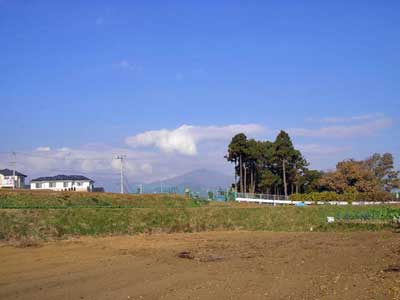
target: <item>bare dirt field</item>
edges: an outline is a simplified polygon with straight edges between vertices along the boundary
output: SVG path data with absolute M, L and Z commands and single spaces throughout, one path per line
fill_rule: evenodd
M 4 244 L 0 246 L 0 299 L 282 299 L 400 299 L 400 234 L 387 232 L 313 233 L 235 232 L 210 232 L 183 234 L 161 234 L 96 238 L 83 238 L 44 243 L 37 246 L 21 248 Z

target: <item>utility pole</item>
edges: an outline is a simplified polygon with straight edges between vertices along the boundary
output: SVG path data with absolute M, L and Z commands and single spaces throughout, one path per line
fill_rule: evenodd
M 139 189 L 139 194 L 143 194 L 143 184 L 140 184 Z
M 286 174 L 286 169 L 285 165 L 286 163 L 286 159 L 283 159 L 283 163 L 282 161 L 283 167 L 283 174 L 284 188 L 285 200 L 287 200 L 288 199 L 287 194 L 287 189 Z
M 120 193 L 122 194 L 124 193 L 123 176 L 123 161 L 125 157 L 124 155 L 119 155 L 115 158 L 119 160 L 120 160 Z
M 16 152 L 14 151 L 13 150 L 12 154 L 14 158 L 12 162 L 13 168 L 13 189 L 17 188 L 16 187 L 15 172 L 16 174 L 16 162 L 17 164 L 16 156 Z

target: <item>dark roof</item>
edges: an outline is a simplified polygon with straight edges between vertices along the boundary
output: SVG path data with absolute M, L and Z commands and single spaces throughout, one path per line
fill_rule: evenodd
M 86 181 L 88 180 L 94 182 L 94 181 L 84 176 L 78 175 L 57 175 L 55 176 L 45 177 L 41 177 L 31 180 L 31 182 L 40 181 L 65 181 L 69 180 L 78 181 Z
M 2 169 L 1 171 L 0 169 L 0 174 L 4 175 L 5 176 L 13 176 L 13 170 L 7 169 Z M 15 175 L 21 177 L 27 177 L 27 175 L 25 175 L 17 171 L 15 171 Z

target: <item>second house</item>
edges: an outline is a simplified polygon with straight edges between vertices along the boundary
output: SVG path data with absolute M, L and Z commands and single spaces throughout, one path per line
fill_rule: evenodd
M 94 181 L 84 176 L 78 175 L 58 175 L 50 177 L 41 177 L 31 180 L 30 185 L 31 190 L 45 190 L 66 191 L 86 191 L 90 192 L 93 191 L 93 187 Z

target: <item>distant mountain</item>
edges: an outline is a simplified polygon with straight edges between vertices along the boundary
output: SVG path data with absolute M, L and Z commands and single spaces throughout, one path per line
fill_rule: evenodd
M 190 190 L 204 194 L 208 190 L 212 190 L 225 189 L 231 186 L 234 181 L 233 176 L 229 176 L 219 172 L 205 169 L 199 169 L 186 173 L 182 175 L 161 181 L 159 181 L 144 185 L 145 192 L 160 192 L 162 188 L 164 192 L 175 188 L 178 192 L 183 192 L 185 188 L 189 188 Z

